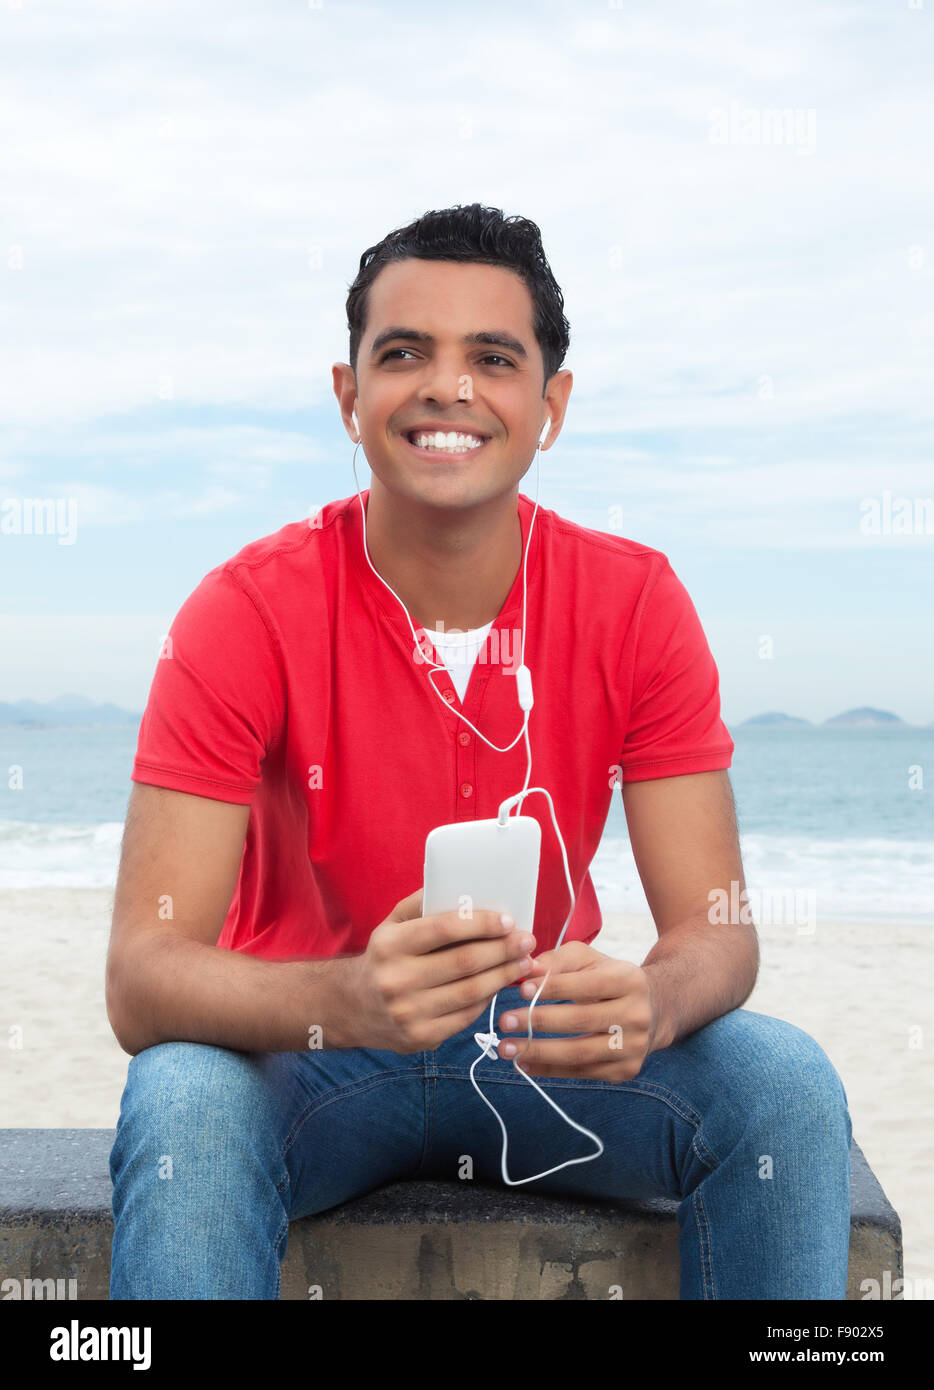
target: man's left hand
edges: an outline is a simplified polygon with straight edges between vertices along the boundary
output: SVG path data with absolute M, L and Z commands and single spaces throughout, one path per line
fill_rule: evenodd
M 520 992 L 531 1000 L 550 966 L 551 972 L 532 1013 L 533 1042 L 528 1041 L 528 1007 L 509 1009 L 499 1016 L 498 1033 L 522 1033 L 510 1041 L 517 1051 L 510 1055 L 504 1050 L 510 1043 L 500 1042 L 498 1055 L 516 1062 L 521 1070 L 533 1076 L 580 1077 L 616 1081 L 630 1080 L 637 1076 L 653 1047 L 658 1022 L 649 978 L 643 967 L 608 956 L 581 942 L 571 942 L 536 957 Z M 536 1029 L 544 1033 L 560 1033 L 584 1035 L 564 1038 L 535 1038 Z M 550 1003 L 542 1007 L 546 1000 L 567 1000 L 571 1003 Z

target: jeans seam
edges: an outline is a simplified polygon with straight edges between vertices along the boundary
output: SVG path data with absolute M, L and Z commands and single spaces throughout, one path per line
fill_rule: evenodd
M 692 1146 L 698 1158 L 706 1167 L 712 1171 L 722 1163 L 721 1159 L 711 1150 L 702 1137 L 699 1127 L 696 1127 Z
M 421 1175 L 429 1158 L 431 1146 L 431 1134 L 433 1109 L 437 1084 L 436 1075 L 427 1068 L 424 1075 L 423 1097 L 424 1101 L 424 1124 L 422 1153 L 417 1167 L 413 1176 L 417 1178 Z
M 709 1222 L 704 1204 L 700 1186 L 691 1194 L 701 1253 L 701 1274 L 705 1300 L 716 1300 L 712 1266 L 712 1252 Z
M 290 1222 L 290 1214 L 285 1212 L 282 1223 L 277 1234 L 274 1250 L 275 1254 L 276 1274 L 275 1295 L 276 1301 L 281 1297 L 281 1275 L 282 1257 L 281 1248 L 284 1237 L 288 1234 Z

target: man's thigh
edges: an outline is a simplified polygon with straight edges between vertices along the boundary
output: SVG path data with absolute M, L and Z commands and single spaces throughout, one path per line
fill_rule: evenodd
M 624 1083 L 581 1078 L 535 1077 L 535 1083 L 574 1121 L 601 1138 L 603 1154 L 536 1179 L 534 1175 L 597 1152 L 592 1139 L 574 1129 L 508 1061 L 484 1059 L 474 1067 L 473 1078 L 486 1100 L 497 1108 L 508 1135 L 507 1172 L 511 1181 L 531 1177 L 522 1190 L 626 1199 L 665 1197 L 680 1200 L 735 1147 L 739 1133 L 758 1124 L 765 1135 L 777 1130 L 793 1139 L 796 1120 L 803 1134 L 809 1123 L 818 1136 L 826 1127 L 825 1116 L 847 1111 L 842 1081 L 817 1042 L 793 1024 L 737 1008 L 666 1049 L 650 1054 L 637 1077 Z M 498 1120 L 472 1084 L 469 1071 L 480 1050 L 472 1034 L 489 1026 L 489 1009 L 469 1028 L 425 1057 L 430 1094 L 428 1150 L 421 1174 L 456 1178 L 468 1174 L 485 1181 L 502 1182 L 503 1135 Z M 526 1005 L 515 986 L 500 992 L 493 1022 L 508 1008 Z M 546 1003 L 533 1012 L 535 1032 L 546 1037 Z
M 369 1049 L 316 1050 L 254 1054 L 203 1044 L 178 1042 L 157 1045 L 136 1055 L 130 1062 L 111 1162 L 112 1178 L 124 1182 L 165 1166 L 165 1155 L 173 1157 L 173 1170 L 187 1175 L 195 1203 L 210 1203 L 227 1191 L 244 1191 L 243 1172 L 262 1173 L 282 1195 L 293 1219 L 332 1207 L 389 1180 L 415 1171 L 425 1154 L 425 1085 L 422 1054 L 404 1055 Z

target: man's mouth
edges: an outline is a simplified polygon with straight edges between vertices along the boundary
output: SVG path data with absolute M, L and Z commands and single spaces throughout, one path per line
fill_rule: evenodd
M 417 428 L 408 432 L 404 436 L 408 443 L 423 454 L 435 454 L 441 456 L 457 456 L 477 453 L 490 437 L 469 432 L 453 431 L 446 432 L 421 430 Z

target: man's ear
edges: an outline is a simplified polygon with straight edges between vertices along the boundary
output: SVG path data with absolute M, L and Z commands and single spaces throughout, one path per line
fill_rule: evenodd
M 341 410 L 341 417 L 354 443 L 360 442 L 361 435 L 354 408 L 357 403 L 356 384 L 352 367 L 346 363 L 335 363 L 332 367 L 332 378 L 333 388 Z M 348 415 L 352 423 L 348 422 Z
M 573 382 L 573 373 L 567 369 L 561 369 L 552 375 L 546 386 L 544 403 L 549 413 L 550 428 L 555 438 L 562 427 Z M 545 447 L 542 441 L 541 448 Z

